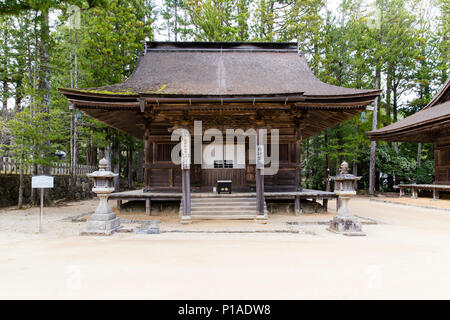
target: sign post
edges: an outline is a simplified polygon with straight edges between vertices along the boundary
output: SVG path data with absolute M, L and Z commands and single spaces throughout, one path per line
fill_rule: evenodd
M 32 188 L 36 189 L 40 189 L 40 210 L 39 229 L 39 233 L 42 233 L 43 217 L 44 195 L 44 189 L 47 188 L 53 188 L 54 186 L 54 177 L 50 176 L 42 175 L 38 175 L 40 176 L 33 176 L 32 179 Z

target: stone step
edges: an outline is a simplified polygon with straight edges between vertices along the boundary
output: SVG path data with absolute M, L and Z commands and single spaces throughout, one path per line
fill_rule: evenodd
M 256 201 L 256 198 L 248 197 L 235 197 L 231 198 L 221 197 L 201 198 L 192 198 L 191 196 L 191 200 L 194 201 Z
M 252 206 L 256 207 L 256 203 L 242 202 L 230 202 L 210 203 L 202 203 L 204 202 L 199 203 L 195 203 L 191 202 L 191 207 L 213 207 L 232 206 Z M 181 200 L 180 203 L 181 207 L 183 204 L 183 203 Z M 264 204 L 265 206 L 267 205 L 265 204 Z
M 245 212 L 250 212 L 254 214 L 255 214 L 256 210 L 256 206 L 255 208 L 227 208 L 225 209 L 221 208 L 217 209 L 217 208 L 213 209 L 193 208 L 191 208 L 191 214 L 217 214 L 228 213 L 237 214 Z M 180 212 L 183 212 L 183 209 L 181 207 Z M 267 208 L 263 211 L 267 213 Z
M 206 202 L 199 202 L 197 203 L 191 202 L 191 206 L 234 206 L 256 206 L 256 203 L 252 202 L 211 202 L 204 203 Z
M 256 211 L 254 210 L 250 210 L 242 211 L 244 210 L 238 211 L 227 211 L 223 210 L 225 211 L 204 211 L 206 212 L 198 211 L 191 211 L 191 216 L 197 215 L 198 216 L 202 216 L 209 215 L 213 216 L 228 215 L 256 215 Z
M 205 212 L 212 211 L 216 212 L 225 211 L 241 211 L 245 210 L 247 211 L 252 210 L 256 210 L 256 206 L 244 206 L 236 207 L 232 206 L 228 206 L 226 207 L 191 207 L 191 211 L 194 212 Z
M 198 197 L 191 196 L 191 215 L 192 219 L 254 219 L 256 215 L 257 202 L 255 197 L 237 196 L 233 197 L 229 195 L 224 196 L 220 195 L 213 195 Z M 180 207 L 180 214 L 183 214 L 183 204 L 181 200 Z M 264 212 L 267 214 L 267 209 L 264 205 Z
M 256 205 L 254 204 L 240 203 L 242 204 L 236 204 L 226 203 L 228 204 L 216 205 L 195 205 L 191 204 L 191 210 L 197 209 L 200 210 L 218 210 L 225 209 L 223 210 L 234 209 L 238 210 L 245 209 L 255 209 L 256 211 Z M 183 208 L 183 204 L 181 203 L 179 208 Z M 264 209 L 267 209 L 266 205 L 265 207 L 264 205 Z
M 217 194 L 211 193 L 207 194 L 203 193 L 191 193 L 191 198 L 195 198 L 197 199 L 202 198 L 200 199 L 219 198 L 256 198 L 256 195 L 246 194 L 238 193 L 226 194 L 228 193 L 222 194 Z
M 253 220 L 257 217 L 256 216 L 255 214 L 242 214 L 238 215 L 191 215 L 191 219 L 194 220 Z

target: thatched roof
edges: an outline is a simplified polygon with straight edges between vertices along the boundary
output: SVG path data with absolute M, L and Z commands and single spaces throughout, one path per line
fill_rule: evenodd
M 351 89 L 330 85 L 319 81 L 310 70 L 304 56 L 298 53 L 296 45 L 291 43 L 195 43 L 153 43 L 148 44 L 145 55 L 141 57 L 136 68 L 130 78 L 122 83 L 93 89 L 93 91 L 124 92 L 139 94 L 144 93 L 150 94 L 154 93 L 184 96 L 215 96 L 228 95 L 249 96 L 295 94 L 304 94 L 310 96 L 333 96 L 363 94 L 374 90 Z
M 380 94 L 380 90 L 353 89 L 335 86 L 324 83 L 317 79 L 308 66 L 305 58 L 293 43 L 208 43 L 186 42 L 148 42 L 135 70 L 129 78 L 121 83 L 97 88 L 79 89 L 59 89 L 76 107 L 94 118 L 136 137 L 142 137 L 143 128 L 136 125 L 136 120 L 145 123 L 144 108 L 150 108 L 157 113 L 152 123 L 173 119 L 174 115 L 163 118 L 163 114 L 173 113 L 181 109 L 194 112 L 200 108 L 215 108 L 216 112 L 225 111 L 231 114 L 227 108 L 249 108 L 254 111 L 259 108 L 278 108 L 303 111 L 302 121 L 309 124 L 302 129 L 305 137 L 310 136 L 349 118 L 359 113 Z
M 379 90 L 352 89 L 326 84 L 317 79 L 308 67 L 305 57 L 298 52 L 296 44 L 290 43 L 235 43 L 149 42 L 132 75 L 122 83 L 102 87 L 79 90 L 79 94 L 105 94 L 136 95 L 140 94 L 164 96 L 168 95 L 184 97 L 197 96 L 259 96 L 303 94 L 307 96 L 337 97 L 341 96 L 345 97 L 357 95 L 372 95 Z
M 433 132 L 441 130 L 445 130 L 446 133 L 450 126 L 450 78 L 443 86 L 429 104 L 420 111 L 393 124 L 377 130 L 368 132 L 367 133 L 372 140 L 400 141 L 423 142 L 432 142 L 434 138 L 440 134 L 430 134 Z

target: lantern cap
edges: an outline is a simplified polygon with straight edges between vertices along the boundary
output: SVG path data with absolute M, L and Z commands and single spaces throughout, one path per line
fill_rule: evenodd
M 348 171 L 349 169 L 349 164 L 345 161 L 343 161 L 341 165 L 339 170 L 339 174 L 335 176 L 329 177 L 333 180 L 338 181 L 348 181 L 359 180 L 363 177 L 359 177 L 349 173 Z
M 106 170 L 108 166 L 108 162 L 106 158 L 102 158 L 99 162 L 99 170 Z
M 108 166 L 108 161 L 104 158 L 102 158 L 99 162 L 99 170 L 96 171 L 89 174 L 88 175 L 89 177 L 94 178 L 111 178 L 116 177 L 119 175 L 116 173 L 114 173 L 108 170 L 106 170 Z

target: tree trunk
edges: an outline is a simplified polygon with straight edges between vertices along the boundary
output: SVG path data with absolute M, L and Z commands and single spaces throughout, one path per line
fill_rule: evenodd
M 104 154 L 104 158 L 108 161 L 108 171 L 111 171 L 112 169 L 112 162 L 111 151 L 111 147 L 112 146 L 108 145 L 105 150 Z
M 386 98 L 385 109 L 388 121 L 387 125 L 391 123 L 391 103 L 392 83 L 392 69 L 389 65 L 387 72 L 386 85 Z
M 120 189 L 120 183 L 119 185 L 120 179 L 120 146 L 119 139 L 117 135 L 114 136 L 113 149 L 113 164 L 114 162 L 113 171 L 114 173 L 118 173 L 118 176 L 114 178 L 114 188 L 117 193 Z
M 23 204 L 23 200 L 24 182 L 23 161 L 23 151 L 22 151 L 20 156 L 19 169 L 19 181 L 18 200 L 18 207 L 19 209 L 22 208 Z
M 377 171 L 376 170 L 374 178 L 375 180 L 375 187 L 376 191 L 380 191 L 381 190 L 380 181 L 380 173 L 381 172 Z
M 131 189 L 133 188 L 133 147 L 131 144 L 127 149 L 127 172 L 128 188 Z
M 178 40 L 178 0 L 175 0 L 175 13 L 174 30 L 174 34 L 175 42 L 179 41 Z
M 422 147 L 422 143 L 418 143 L 417 156 L 417 166 L 418 168 L 421 167 L 421 159 Z
M 8 114 L 7 105 L 8 96 L 9 92 L 9 84 L 7 80 L 3 78 L 3 82 L 2 107 L 2 115 L 3 119 L 6 119 Z M 3 45 L 3 59 L 2 64 L 4 69 L 3 72 L 6 73 L 2 76 L 9 76 L 9 72 L 12 70 L 8 70 L 9 64 L 8 59 L 9 61 L 9 47 L 8 45 Z M 6 27 L 3 31 L 3 39 L 5 42 L 5 44 L 8 44 L 9 40 L 8 30 Z M 2 142 L 1 140 L 0 143 Z
M 330 184 L 330 159 L 328 151 L 329 149 L 329 137 L 328 132 L 329 134 L 329 130 L 328 128 L 325 132 L 325 138 L 326 154 L 326 165 L 327 167 L 326 172 L 327 180 L 326 191 L 330 192 L 331 187 Z
M 352 174 L 356 176 L 357 176 L 358 170 L 358 145 L 357 143 L 356 148 L 353 161 L 353 167 Z M 355 129 L 355 137 L 359 136 L 358 135 L 358 122 L 356 122 Z M 357 187 L 357 183 L 355 180 L 355 188 Z
M 141 149 L 137 155 L 136 164 L 136 179 L 138 183 L 142 183 L 143 181 L 143 174 L 144 156 L 144 151 L 142 150 Z
M 394 122 L 397 122 L 398 120 L 398 107 L 397 98 L 398 100 L 397 93 L 397 86 L 396 84 L 393 88 L 393 118 Z M 398 142 L 394 142 L 394 149 L 397 155 L 399 153 Z
M 77 171 L 79 151 L 78 144 L 78 111 L 74 109 L 73 124 L 73 150 L 72 155 L 73 155 L 72 178 L 72 185 L 74 189 L 76 185 L 77 175 Z M 74 48 L 74 87 L 77 88 L 78 86 L 78 64 L 77 51 L 77 47 L 78 37 L 77 32 L 75 29 Z
M 369 184 L 369 188 L 368 192 L 371 196 L 374 194 L 376 181 L 376 141 L 371 141 L 370 159 Z M 378 106 L 378 96 L 374 101 L 374 105 L 372 125 L 372 130 L 377 130 Z M 377 67 L 375 75 L 374 84 L 377 89 L 379 84 L 380 71 L 379 67 Z
M 16 113 L 21 111 L 21 105 L 23 97 L 22 90 L 23 81 L 22 80 L 18 80 L 16 83 L 15 96 L 16 94 L 15 101 L 15 111 Z M 23 73 L 24 71 L 25 70 L 20 71 Z
M 38 84 L 39 90 L 39 94 L 42 99 L 42 109 L 39 111 L 45 113 L 45 118 L 47 132 L 50 132 L 50 60 L 48 51 L 49 47 L 50 38 L 49 17 L 49 13 L 48 9 L 42 9 L 40 16 L 40 28 L 39 51 L 39 69 L 38 76 L 39 80 Z M 46 175 L 50 175 L 50 165 L 42 165 L 42 173 Z M 49 159 L 51 156 L 51 151 L 41 151 L 39 156 Z M 48 189 L 45 189 L 45 203 L 49 204 Z M 45 143 L 48 150 L 51 150 L 51 142 L 48 138 Z
M 8 114 L 7 106 L 8 94 L 8 83 L 7 81 L 3 81 L 3 87 L 2 104 L 2 115 L 3 119 L 6 119 Z
M 97 155 L 98 157 L 97 147 L 93 144 L 92 139 L 93 138 L 90 138 L 86 149 L 86 165 L 94 166 L 97 162 Z

